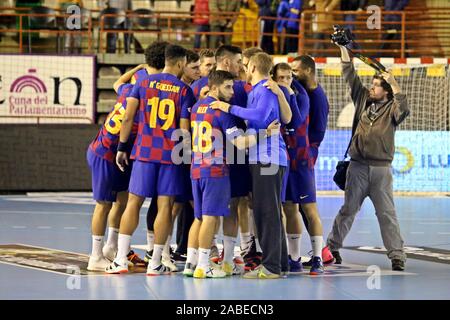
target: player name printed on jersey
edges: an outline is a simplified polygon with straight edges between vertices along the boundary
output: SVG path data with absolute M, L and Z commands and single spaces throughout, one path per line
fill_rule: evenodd
M 185 84 L 174 75 L 166 73 L 161 73 L 148 76 L 138 81 L 134 87 L 130 97 L 140 100 L 138 115 L 138 132 L 131 155 L 132 159 L 149 162 L 153 162 L 167 164 L 173 164 L 176 156 L 176 148 L 179 140 L 175 139 L 176 136 L 181 137 L 181 132 L 177 136 L 177 132 L 180 128 L 180 119 L 189 119 L 189 110 L 195 102 L 194 96 L 190 87 Z
M 180 92 L 180 86 L 173 85 L 171 84 L 163 83 L 155 81 L 150 81 L 149 88 L 154 88 L 161 91 L 165 91 L 169 92 L 178 93 Z

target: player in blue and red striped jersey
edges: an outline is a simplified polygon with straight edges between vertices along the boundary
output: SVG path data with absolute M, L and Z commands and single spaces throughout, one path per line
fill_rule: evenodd
M 307 231 L 310 235 L 313 251 L 313 256 L 311 260 L 302 264 L 305 266 L 311 266 L 311 274 L 323 272 L 322 262 L 326 264 L 334 261 L 333 256 L 323 240 L 323 231 L 316 201 L 316 192 L 314 171 L 314 167 L 318 154 L 318 149 L 324 137 L 326 129 L 329 109 L 329 104 L 326 95 L 324 91 L 316 79 L 315 72 L 315 63 L 312 57 L 304 55 L 295 58 L 292 64 L 293 73 L 306 90 L 310 100 L 310 106 L 308 132 L 309 145 L 308 160 L 311 164 L 312 168 L 307 176 L 305 173 L 305 184 L 308 188 L 301 196 L 300 211 L 304 220 Z
M 152 259 L 149 264 L 147 270 L 148 275 L 168 274 L 171 270 L 161 263 L 161 255 L 172 225 L 171 213 L 175 196 L 182 193 L 180 180 L 182 167 L 173 163 L 172 151 L 179 142 L 172 140 L 172 135 L 179 128 L 189 131 L 189 110 L 195 102 L 191 89 L 179 80 L 186 62 L 186 50 L 182 47 L 175 45 L 168 45 L 165 51 L 165 66 L 162 73 L 148 76 L 137 83 L 127 101 L 128 107 L 124 116 L 116 160 L 120 169 L 124 170 L 128 163 L 126 144 L 130 134 L 133 120 L 137 111 L 139 115 L 138 133 L 130 156 L 134 161 L 129 187 L 129 196 L 127 206 L 121 220 L 119 236 L 117 257 L 106 270 L 107 273 L 123 273 L 128 272 L 128 263 L 126 257 L 127 248 L 130 244 L 131 236 L 138 225 L 139 211 L 146 197 L 157 197 L 158 207 L 158 213 L 155 223 L 155 238 Z
M 183 194 L 176 196 L 172 211 L 172 218 L 173 222 L 177 221 L 177 250 L 171 254 L 171 249 L 170 244 L 172 236 L 172 230 L 169 234 L 162 256 L 162 263 L 173 271 L 177 271 L 176 262 L 184 263 L 186 254 L 189 229 L 194 219 L 193 208 L 190 202 L 193 202 L 190 174 L 190 164 L 183 164 Z M 187 50 L 187 61 L 182 74 L 181 79 L 186 85 L 190 85 L 194 81 L 200 79 L 200 58 L 198 54 L 191 50 Z M 151 260 L 153 247 L 154 229 L 154 223 L 158 209 L 154 202 L 151 204 L 147 213 L 147 235 L 148 249 L 144 258 L 147 263 Z
M 145 50 L 150 53 L 145 65 L 140 65 L 121 76 L 114 84 L 114 89 L 118 95 L 117 102 L 93 141 L 88 148 L 87 156 L 92 175 L 92 183 L 94 198 L 97 202 L 92 221 L 93 246 L 88 265 L 88 270 L 104 271 L 105 267 L 113 260 L 117 250 L 117 238 L 120 219 L 127 202 L 128 194 L 127 190 L 129 182 L 131 168 L 122 173 L 115 164 L 115 160 L 122 120 L 127 107 L 126 100 L 134 86 L 128 83 L 137 74 L 159 73 L 164 66 L 160 61 L 164 62 L 164 52 L 167 42 L 154 42 Z M 107 217 L 109 226 L 107 242 L 102 249 Z M 137 132 L 137 123 L 133 128 L 130 140 L 131 145 Z M 139 262 L 137 255 L 130 251 L 128 257 L 135 262 Z
M 244 201 L 250 191 L 250 175 L 248 167 L 245 163 L 245 153 L 235 149 L 235 159 L 234 164 L 230 165 L 231 193 L 232 200 L 230 205 L 231 215 L 223 220 L 224 236 L 224 241 L 236 241 L 231 239 L 237 238 L 238 226 L 236 222 L 238 215 L 238 208 L 239 202 Z M 242 51 L 238 46 L 222 45 L 217 50 L 215 55 L 216 61 L 216 70 L 228 71 L 237 79 L 239 78 L 239 74 L 243 67 L 242 62 Z M 247 105 L 247 95 L 251 90 L 251 86 L 246 82 L 241 80 L 235 80 L 233 86 L 234 94 L 230 101 L 232 104 L 244 107 Z M 201 98 L 209 91 L 208 82 L 208 77 L 203 77 L 191 84 L 191 87 L 197 99 Z M 215 243 L 213 241 L 212 256 L 213 261 L 218 261 L 218 251 Z M 239 128 L 245 130 L 246 126 L 242 119 L 237 119 Z
M 229 101 L 233 95 L 233 81 L 235 76 L 226 71 L 219 70 L 211 72 L 208 83 L 210 90 L 207 97 L 197 102 L 192 109 L 191 117 L 192 145 L 192 156 L 191 173 L 194 202 L 195 220 L 189 233 L 188 255 L 184 273 L 185 275 L 197 278 L 216 278 L 228 275 L 243 273 L 243 265 L 239 266 L 233 263 L 233 248 L 224 248 L 225 255 L 221 271 L 211 264 L 209 258 L 211 245 L 220 216 L 229 216 L 229 204 L 231 199 L 230 180 L 230 169 L 227 163 L 226 148 L 228 140 L 241 149 L 256 144 L 256 136 L 244 136 L 238 125 L 237 118 L 217 110 L 213 110 L 209 106 L 212 102 L 220 100 Z M 279 135 L 279 126 L 272 122 L 268 129 L 275 128 L 275 133 Z

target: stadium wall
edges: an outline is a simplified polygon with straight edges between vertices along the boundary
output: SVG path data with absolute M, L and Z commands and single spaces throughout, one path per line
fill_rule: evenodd
M 0 129 L 0 143 L 3 155 L 0 159 L 0 192 L 23 191 L 58 191 L 63 190 L 67 191 L 90 190 L 91 186 L 90 174 L 86 160 L 87 147 L 100 128 L 96 125 L 57 125 L 53 124 L 29 125 L 15 125 L 1 124 Z

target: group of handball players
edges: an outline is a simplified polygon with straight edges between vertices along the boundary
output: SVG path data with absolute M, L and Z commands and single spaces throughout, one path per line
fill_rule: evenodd
M 182 272 L 184 276 L 198 278 L 220 278 L 237 275 L 250 279 L 277 279 L 309 269 L 311 275 L 323 274 L 325 265 L 337 262 L 323 240 L 322 224 L 317 206 L 314 168 L 326 130 L 329 107 L 326 95 L 316 78 L 316 66 L 313 58 L 307 55 L 297 56 L 290 64 L 282 62 L 274 65 L 273 58 L 258 47 L 243 49 L 232 45 L 223 45 L 214 50 L 204 49 L 198 53 L 164 41 L 156 41 L 145 49 L 145 63 L 125 72 L 114 84 L 117 101 L 87 151 L 87 161 L 91 171 L 93 195 L 96 202 L 92 220 L 92 249 L 87 270 L 117 274 L 126 273 L 138 267 L 146 268 L 148 277 Z M 147 250 L 143 260 L 131 249 L 131 238 L 138 226 L 140 210 L 146 198 L 152 198 L 147 214 Z M 312 249 L 308 261 L 301 260 L 301 238 L 303 224 L 310 238 Z M 223 246 L 218 249 L 217 234 L 223 234 Z M 239 234 L 239 251 L 234 251 Z

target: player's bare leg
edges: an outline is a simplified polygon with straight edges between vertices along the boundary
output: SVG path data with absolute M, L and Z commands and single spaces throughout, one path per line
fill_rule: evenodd
M 111 210 L 112 204 L 111 202 L 97 201 L 94 211 L 92 219 L 91 230 L 93 235 L 100 236 L 104 236 L 105 232 L 108 214 Z
M 249 207 L 248 209 L 249 202 L 247 197 L 239 197 L 238 212 L 238 219 L 240 231 L 240 245 L 241 251 L 245 251 L 250 245 L 252 240 L 252 236 L 249 223 L 250 223 L 249 218 Z
M 210 259 L 212 261 L 217 264 L 220 260 L 220 256 L 218 248 L 216 239 L 219 232 L 221 223 L 219 218 L 219 220 L 216 226 L 212 242 L 211 244 Z
M 313 274 L 323 273 L 323 259 L 327 262 L 328 258 L 323 256 L 324 247 L 323 234 L 322 222 L 321 221 L 316 202 L 301 204 L 301 208 L 306 217 L 308 224 L 308 231 L 310 235 L 311 242 L 313 253 L 311 264 L 311 269 L 310 273 Z M 334 261 L 330 253 L 331 261 Z M 320 257 L 320 263 L 318 262 L 319 260 Z
M 109 262 L 104 257 L 102 252 L 103 242 L 106 227 L 107 219 L 108 214 L 111 208 L 112 204 L 111 202 L 97 201 L 94 211 L 91 224 L 92 240 L 92 249 L 87 269 L 91 271 L 101 271 L 105 269 Z
M 120 222 L 123 212 L 125 211 L 128 199 L 128 191 L 122 191 L 117 194 L 116 202 L 114 202 L 108 216 L 108 235 L 107 240 L 105 244 L 102 249 L 104 257 L 111 261 L 114 260 L 117 253 L 118 245 L 118 238 Z
M 117 255 L 113 262 L 107 267 L 106 272 L 109 273 L 124 273 L 128 272 L 128 261 L 127 256 L 130 249 L 131 237 L 133 233 L 136 229 L 138 225 L 139 221 L 139 212 L 146 197 L 143 197 L 130 193 L 128 199 L 127 205 L 125 210 L 121 218 L 120 223 L 118 242 L 118 248 Z
M 193 276 L 196 278 L 204 278 L 209 277 L 214 278 L 221 277 L 225 277 L 226 273 L 220 269 L 216 269 L 210 266 L 210 262 L 209 258 L 211 247 L 212 242 L 217 225 L 220 221 L 220 218 L 218 216 L 214 216 L 202 215 L 202 221 L 199 232 L 198 241 L 199 245 L 198 252 L 198 264 L 196 268 Z
M 239 227 L 238 220 L 238 214 L 240 198 L 232 198 L 230 202 L 230 215 L 223 218 L 223 233 L 224 237 L 223 241 L 224 245 L 223 250 L 223 255 L 222 270 L 226 272 L 227 275 L 240 274 L 244 274 L 244 267 L 242 261 L 234 261 L 234 249 L 238 232 Z
M 286 233 L 288 245 L 289 261 L 290 272 L 297 273 L 302 271 L 302 266 L 300 257 L 301 238 L 302 228 L 299 211 L 299 206 L 291 201 L 287 201 L 283 206 L 283 210 L 286 218 Z
M 190 228 L 189 233 L 188 240 L 187 257 L 185 267 L 183 273 L 185 276 L 192 277 L 195 269 L 198 263 L 198 248 L 199 244 L 198 239 L 200 229 L 202 221 L 196 218 L 195 218 Z
M 185 204 L 184 203 L 174 202 L 172 209 L 172 225 L 168 235 L 167 238 L 163 251 L 162 256 L 162 263 L 166 266 L 173 272 L 179 271 L 178 270 L 178 269 L 174 262 L 171 259 L 170 245 L 172 237 L 173 231 L 174 222 L 175 222 L 177 217 L 179 216 L 183 209 Z
M 147 270 L 147 275 L 153 275 L 168 274 L 170 271 L 170 269 L 162 265 L 162 256 L 165 245 L 168 237 L 172 230 L 172 211 L 174 203 L 175 197 L 171 196 L 158 196 L 157 201 L 158 213 L 154 225 L 154 233 L 155 239 L 153 252 L 152 259 L 149 264 Z

